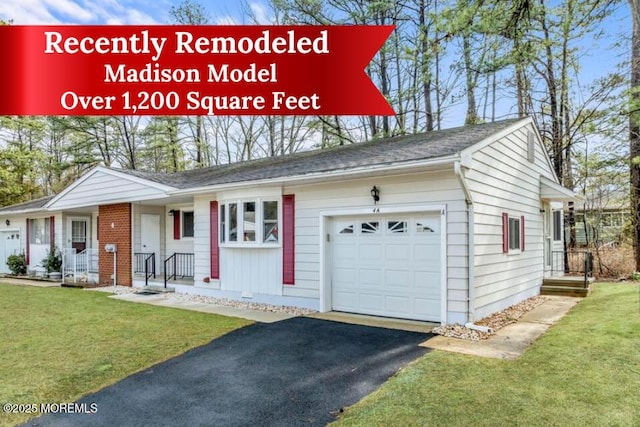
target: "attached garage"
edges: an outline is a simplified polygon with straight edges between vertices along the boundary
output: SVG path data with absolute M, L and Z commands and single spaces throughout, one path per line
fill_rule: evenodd
M 0 273 L 7 274 L 11 272 L 7 264 L 7 258 L 12 255 L 16 255 L 20 253 L 21 246 L 20 233 L 18 230 L 4 230 L 0 232 Z
M 441 211 L 411 214 L 403 213 L 398 214 L 346 216 L 333 218 L 331 226 L 330 248 L 331 252 L 331 293 L 332 309 L 336 311 L 400 318 L 441 322 L 442 318 L 443 259 L 446 255 L 442 248 Z

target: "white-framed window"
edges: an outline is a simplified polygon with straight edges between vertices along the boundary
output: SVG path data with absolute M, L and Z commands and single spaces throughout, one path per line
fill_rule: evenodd
M 520 223 L 520 218 L 514 217 L 509 217 L 508 234 L 508 239 L 509 251 L 519 251 L 521 248 L 521 237 L 520 232 L 521 228 Z
M 219 222 L 220 232 L 220 244 L 232 246 L 267 246 L 278 245 L 280 241 L 279 234 L 280 206 L 279 200 L 254 198 L 241 200 L 225 201 L 220 204 Z
M 32 219 L 29 219 L 29 244 L 50 244 L 50 218 L 36 218 Z
M 553 240 L 556 241 L 561 241 L 562 239 L 562 227 L 563 223 L 562 216 L 562 211 L 560 210 L 554 210 L 553 213 Z
M 194 238 L 194 211 L 182 211 L 182 238 Z

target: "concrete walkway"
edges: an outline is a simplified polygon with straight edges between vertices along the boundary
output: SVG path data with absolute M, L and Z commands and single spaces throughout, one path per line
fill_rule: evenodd
M 23 279 L 0 277 L 0 283 L 4 284 L 15 285 L 29 286 L 42 287 L 60 287 L 62 282 L 58 281 L 44 280 L 28 279 Z
M 180 300 L 166 297 L 162 294 L 152 295 L 148 295 L 129 293 L 130 294 L 113 295 L 111 298 L 132 302 L 149 304 L 158 306 L 183 309 L 246 319 L 263 323 L 272 323 L 291 318 L 296 317 L 292 314 L 253 310 L 196 302 Z
M 499 330 L 487 340 L 477 341 L 464 340 L 440 336 L 436 336 L 421 344 L 421 346 L 436 349 L 483 357 L 503 359 L 516 359 L 521 356 L 528 347 L 555 323 L 566 314 L 583 298 L 555 296 L 548 296 L 546 301 L 523 316 L 515 323 L 509 325 Z

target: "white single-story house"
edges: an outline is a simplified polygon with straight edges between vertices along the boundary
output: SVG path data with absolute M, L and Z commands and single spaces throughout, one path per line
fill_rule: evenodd
M 562 202 L 574 198 L 573 192 L 560 186 L 533 120 L 524 118 L 436 131 L 170 174 L 120 170 L 97 166 L 57 195 L 0 209 L 0 263 L 6 272 L 5 258 L 10 252 L 25 251 L 33 268 L 53 245 L 65 253 L 65 275 L 92 272 L 99 283 L 137 286 L 166 281 L 178 292 L 311 308 L 447 323 L 464 323 L 477 320 L 539 293 L 545 273 L 550 270 L 551 252 L 562 250 L 562 214 Z

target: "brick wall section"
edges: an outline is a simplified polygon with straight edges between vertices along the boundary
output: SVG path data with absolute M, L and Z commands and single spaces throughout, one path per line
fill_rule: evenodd
M 106 244 L 115 243 L 117 246 L 117 285 L 132 286 L 132 223 L 131 204 L 127 203 L 99 206 L 99 225 L 98 229 L 99 249 L 99 280 L 100 284 L 113 284 L 112 276 L 113 272 L 113 254 L 105 252 L 104 247 Z

